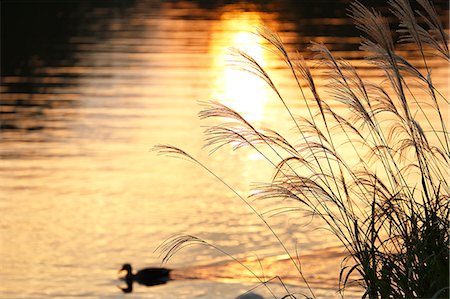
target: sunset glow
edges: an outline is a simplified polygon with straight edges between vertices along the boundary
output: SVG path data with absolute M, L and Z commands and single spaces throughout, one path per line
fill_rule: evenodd
M 237 55 L 232 53 L 232 48 L 240 49 L 251 56 L 263 67 L 266 65 L 267 55 L 262 45 L 262 38 L 253 33 L 257 27 L 261 25 L 261 18 L 258 13 L 250 12 L 237 12 L 235 13 L 224 13 L 220 21 L 217 25 L 221 30 L 214 30 L 212 41 L 217 43 L 210 45 L 214 59 L 213 66 L 217 76 L 213 86 L 215 86 L 212 98 L 218 100 L 243 114 L 246 119 L 253 122 L 257 122 L 262 120 L 264 114 L 265 106 L 268 100 L 268 88 L 266 83 L 254 74 L 243 69 L 242 59 Z

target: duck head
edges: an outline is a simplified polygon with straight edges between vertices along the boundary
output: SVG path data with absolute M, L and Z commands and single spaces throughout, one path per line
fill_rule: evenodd
M 125 293 L 131 293 L 133 290 L 133 280 L 132 267 L 131 265 L 127 263 L 128 264 L 123 264 L 121 269 L 118 272 L 119 275 L 122 271 L 126 271 L 126 276 L 119 278 L 124 281 L 127 285 L 126 287 L 116 286 L 120 289 Z
M 131 276 L 132 274 L 132 267 L 131 265 L 127 263 L 128 264 L 123 264 L 122 268 L 118 271 L 119 275 L 122 271 L 126 271 L 126 277 Z

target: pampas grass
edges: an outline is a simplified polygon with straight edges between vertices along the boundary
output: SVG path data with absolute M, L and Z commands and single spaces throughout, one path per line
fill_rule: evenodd
M 275 93 L 284 106 L 296 130 L 297 142 L 293 143 L 273 130 L 256 128 L 238 113 L 218 102 L 209 102 L 200 114 L 201 118 L 226 119 L 224 123 L 206 129 L 207 146 L 213 151 L 229 144 L 235 150 L 245 146 L 253 149 L 262 155 L 276 171 L 272 182 L 258 185 L 250 198 L 244 198 L 205 165 L 180 149 L 170 146 L 157 146 L 160 153 L 174 155 L 194 161 L 213 175 L 235 193 L 270 230 L 299 272 L 300 279 L 305 281 L 310 297 L 316 297 L 303 275 L 298 258 L 287 249 L 261 213 L 252 206 L 251 199 L 270 200 L 274 198 L 288 199 L 307 209 L 322 220 L 324 226 L 332 232 L 348 253 L 340 273 L 342 296 L 346 287 L 357 284 L 364 288 L 363 298 L 447 298 L 449 294 L 449 167 L 450 151 L 449 134 L 443 113 L 450 102 L 434 84 L 429 59 L 439 57 L 443 63 L 449 64 L 448 36 L 432 3 L 426 0 L 416 0 L 420 10 L 414 12 L 408 0 L 389 0 L 388 4 L 392 13 L 399 21 L 398 42 L 414 45 L 422 61 L 417 65 L 399 54 L 388 23 L 380 13 L 357 2 L 350 5 L 349 13 L 362 34 L 361 50 L 367 53 L 367 60 L 384 73 L 384 84 L 367 82 L 349 62 L 335 57 L 323 44 L 313 43 L 310 48 L 316 60 L 327 67 L 329 82 L 327 93 L 319 89 L 308 65 L 300 56 L 291 57 L 278 35 L 265 28 L 259 28 L 258 33 L 284 61 L 297 85 L 307 110 L 308 117 L 297 117 L 268 74 L 253 57 L 239 50 L 233 50 L 234 64 L 264 80 Z M 166 260 L 184 246 L 193 243 L 206 245 L 198 238 L 177 236 L 163 245 Z M 413 94 L 411 85 L 419 83 L 426 96 Z M 349 115 L 344 115 L 334 109 L 336 103 L 347 108 Z M 286 298 L 296 298 L 287 291 Z M 356 162 L 347 161 L 350 155 Z

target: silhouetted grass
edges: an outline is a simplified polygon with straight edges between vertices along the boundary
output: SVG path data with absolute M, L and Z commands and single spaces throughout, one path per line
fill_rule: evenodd
M 353 284 L 363 285 L 365 291 L 363 297 L 378 298 L 449 298 L 449 164 L 450 154 L 449 133 L 443 114 L 450 101 L 434 86 L 429 58 L 439 56 L 443 63 L 449 64 L 448 37 L 432 4 L 426 0 L 416 0 L 420 10 L 414 12 L 408 0 L 389 0 L 390 11 L 399 19 L 398 42 L 414 44 L 422 61 L 414 64 L 398 53 L 387 21 L 377 12 L 357 2 L 352 4 L 349 11 L 357 26 L 364 34 L 360 48 L 367 53 L 367 60 L 384 73 L 384 82 L 376 84 L 369 82 L 347 61 L 337 58 L 322 44 L 313 43 L 310 49 L 321 63 L 327 66 L 329 81 L 327 93 L 319 89 L 307 63 L 300 57 L 291 57 L 278 35 L 262 27 L 258 33 L 284 61 L 297 85 L 309 117 L 299 117 L 294 114 L 266 71 L 250 55 L 234 49 L 235 63 L 245 70 L 255 74 L 270 86 L 283 104 L 297 131 L 297 143 L 292 143 L 275 131 L 256 128 L 235 111 L 217 102 L 210 102 L 200 114 L 200 118 L 220 118 L 228 121 L 206 129 L 207 144 L 213 151 L 225 145 L 231 145 L 234 150 L 247 145 L 260 153 L 277 172 L 272 182 L 259 185 L 251 197 L 257 199 L 287 198 L 312 211 L 339 240 L 349 253 L 339 276 L 342 289 Z M 299 262 L 287 249 L 260 213 L 254 209 L 250 200 L 236 194 L 272 232 L 297 268 L 306 284 Z M 160 152 L 175 154 L 195 161 L 234 191 L 231 187 L 209 170 L 205 165 L 181 150 L 170 146 L 158 146 Z M 165 244 L 168 258 L 191 240 L 176 238 Z M 423 94 L 419 95 L 412 93 L 412 84 L 420 84 Z M 336 103 L 347 108 L 350 114 L 341 114 L 343 109 L 335 109 Z M 277 159 L 265 154 L 268 149 Z M 308 287 L 313 298 L 315 293 Z

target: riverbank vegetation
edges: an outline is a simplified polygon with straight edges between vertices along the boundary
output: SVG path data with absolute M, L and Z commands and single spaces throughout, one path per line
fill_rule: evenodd
M 283 60 L 298 88 L 300 97 L 307 110 L 305 118 L 297 115 L 269 75 L 253 57 L 240 50 L 233 50 L 234 60 L 241 68 L 256 75 L 267 83 L 283 104 L 296 132 L 297 140 L 289 140 L 280 132 L 256 127 L 235 111 L 217 102 L 209 102 L 200 114 L 201 118 L 220 119 L 219 124 L 206 129 L 207 145 L 212 151 L 227 145 L 236 150 L 246 145 L 264 157 L 275 172 L 272 182 L 258 185 L 249 198 L 236 194 L 269 229 L 292 260 L 311 297 L 315 297 L 314 290 L 310 288 L 293 253 L 286 248 L 263 216 L 252 205 L 252 199 L 267 200 L 278 198 L 290 200 L 307 209 L 331 231 L 348 253 L 340 274 L 341 294 L 345 297 L 345 288 L 356 284 L 364 287 L 364 298 L 447 298 L 449 294 L 449 171 L 450 147 L 448 125 L 448 100 L 446 92 L 435 87 L 430 59 L 439 57 L 442 64 L 449 64 L 448 34 L 431 2 L 422 0 L 411 3 L 407 0 L 389 0 L 389 9 L 398 22 L 398 27 L 393 33 L 386 18 L 376 11 L 356 2 L 351 5 L 348 13 L 363 34 L 360 50 L 366 52 L 366 59 L 384 76 L 378 83 L 370 82 L 349 62 L 334 56 L 323 44 L 313 43 L 310 47 L 316 63 L 326 67 L 329 82 L 327 90 L 319 89 L 310 64 L 298 55 L 293 55 L 287 51 L 279 36 L 266 28 L 260 28 L 258 33 Z M 192 236 L 179 236 L 167 241 L 162 247 L 166 260 L 187 244 L 209 245 L 204 241 Z M 190 159 L 216 176 L 207 166 L 179 148 L 165 145 L 156 147 L 162 153 Z M 407 60 L 397 48 L 399 44 L 415 48 L 417 59 Z M 420 85 L 421 94 L 412 93 L 413 86 Z M 288 292 L 291 299 L 297 296 Z

